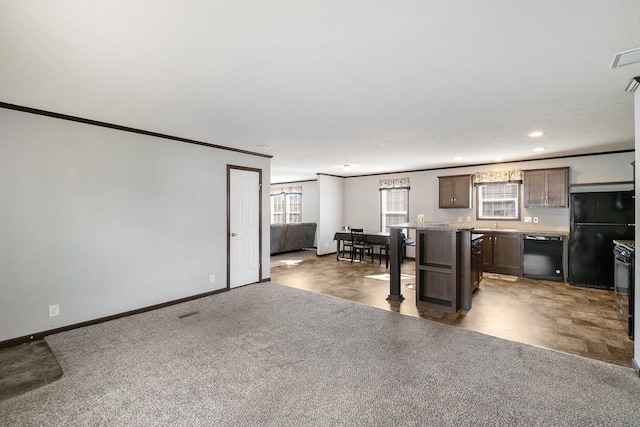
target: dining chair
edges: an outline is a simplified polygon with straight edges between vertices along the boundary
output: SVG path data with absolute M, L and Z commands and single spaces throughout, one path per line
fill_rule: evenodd
M 379 247 L 379 263 L 381 266 L 381 262 L 384 255 L 385 258 L 386 264 L 387 269 L 389 266 L 389 253 L 390 247 L 389 243 L 384 243 L 386 244 L 380 244 Z
M 348 249 L 350 256 L 353 250 L 352 245 L 353 247 L 353 241 L 351 237 L 351 240 L 343 240 L 342 243 L 342 258 L 344 258 L 345 252 Z
M 351 240 L 352 244 L 351 257 L 351 263 L 358 254 L 359 256 L 359 261 L 366 261 L 366 257 L 367 253 L 371 255 L 372 262 L 373 264 L 373 251 L 374 245 L 366 242 L 366 240 L 363 229 L 359 229 L 351 228 Z

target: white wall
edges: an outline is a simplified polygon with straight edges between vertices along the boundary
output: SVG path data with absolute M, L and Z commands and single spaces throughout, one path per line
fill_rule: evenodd
M 313 222 L 317 223 L 319 218 L 319 204 L 318 181 L 307 181 L 296 184 L 302 186 L 303 197 L 302 204 L 302 222 Z
M 227 164 L 263 169 L 263 184 L 270 181 L 268 158 L 205 147 L 8 110 L 0 109 L 0 122 L 3 132 L 0 150 L 0 341 L 6 340 L 199 294 L 226 287 Z M 263 265 L 269 266 L 269 225 L 268 191 L 263 191 Z M 60 304 L 60 316 L 48 318 L 48 307 L 52 304 Z M 209 284 L 210 274 L 216 274 L 216 283 Z
M 344 202 L 345 187 L 344 183 L 345 179 L 326 175 L 318 175 L 319 205 L 319 216 L 317 236 L 317 255 L 323 255 L 334 252 L 337 244 L 333 241 L 334 233 L 344 225 L 343 213 L 345 209 Z
M 411 188 L 409 195 L 409 221 L 417 221 L 417 214 L 424 214 L 427 221 L 448 221 L 453 224 L 461 222 L 478 228 L 493 227 L 496 221 L 476 220 L 475 191 L 472 189 L 472 209 L 438 209 L 438 176 L 472 174 L 478 171 L 511 169 L 512 168 L 531 169 L 561 167 L 570 167 L 570 184 L 628 181 L 632 181 L 633 169 L 630 163 L 634 160 L 634 153 L 624 153 L 511 163 L 502 163 L 493 165 L 455 168 L 450 169 L 347 178 L 345 182 L 345 196 L 344 219 L 345 224 L 367 230 L 381 230 L 380 213 L 379 178 L 387 179 L 409 177 Z M 498 222 L 499 227 L 532 230 L 569 231 L 569 208 L 546 209 L 542 208 L 522 208 L 520 221 L 507 220 Z M 631 185 L 621 186 L 575 187 L 570 191 L 602 191 L 623 189 L 627 190 L 631 189 Z M 524 222 L 524 216 L 538 217 L 538 224 Z M 413 248 L 408 248 L 407 255 L 414 256 Z
M 512 163 L 506 163 L 477 167 L 464 167 L 451 169 L 348 178 L 345 183 L 345 201 L 344 220 L 347 225 L 373 230 L 380 230 L 380 201 L 378 181 L 382 178 L 387 179 L 405 177 L 409 177 L 411 185 L 409 207 L 409 221 L 417 221 L 417 214 L 424 214 L 426 220 L 449 221 L 457 224 L 461 218 L 463 223 L 478 227 L 492 227 L 495 221 L 476 220 L 475 192 L 474 190 L 472 209 L 438 209 L 438 176 L 469 174 L 486 170 L 500 170 L 514 168 L 528 169 L 562 167 L 570 166 L 570 184 L 581 184 L 599 182 L 631 181 L 633 173 L 631 163 L 634 159 L 634 153 L 625 153 Z M 501 228 L 516 228 L 528 230 L 542 229 L 546 230 L 569 231 L 569 208 L 542 209 L 528 209 L 522 208 L 520 221 L 498 221 Z M 631 185 L 610 187 L 603 186 L 595 187 L 574 187 L 570 191 L 578 191 L 630 189 Z M 535 216 L 539 218 L 539 224 L 524 223 L 524 216 Z

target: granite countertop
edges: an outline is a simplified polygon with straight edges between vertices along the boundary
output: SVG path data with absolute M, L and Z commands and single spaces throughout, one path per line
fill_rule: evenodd
M 422 225 L 417 222 L 411 222 L 392 225 L 391 228 L 398 229 L 430 230 L 441 231 L 451 231 L 472 230 L 474 227 L 467 225 L 452 225 L 447 221 L 425 221 Z
M 563 236 L 568 237 L 570 232 L 566 231 L 542 230 L 523 230 L 512 228 L 481 228 L 473 228 L 473 232 L 478 234 L 485 233 L 515 233 L 532 235 L 551 236 Z M 453 224 L 452 227 L 456 227 Z
M 532 235 L 553 236 L 563 236 L 568 237 L 570 232 L 566 231 L 545 231 L 527 230 L 524 230 L 519 233 Z
M 413 222 L 397 224 L 391 226 L 390 228 L 397 229 L 410 229 L 420 231 L 420 230 L 443 231 L 472 231 L 474 227 L 467 225 L 459 225 L 461 224 L 452 225 L 446 221 L 426 221 L 421 225 L 417 222 Z
M 468 224 L 451 224 L 446 221 L 426 221 L 421 225 L 417 222 L 411 222 L 393 225 L 391 228 L 405 228 L 419 230 L 452 231 L 461 231 L 468 230 L 473 232 L 473 234 L 492 233 L 514 233 L 534 235 L 553 236 L 562 236 L 569 237 L 569 231 L 539 230 L 523 230 L 512 228 L 477 228 Z

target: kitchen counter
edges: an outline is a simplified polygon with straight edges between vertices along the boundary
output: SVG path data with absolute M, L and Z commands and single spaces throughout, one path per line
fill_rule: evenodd
M 562 231 L 540 230 L 521 230 L 517 229 L 497 228 L 473 228 L 473 231 L 475 232 L 508 233 L 516 233 L 532 235 L 553 236 L 563 236 L 568 237 L 570 232 L 566 231 Z
M 551 236 L 562 236 L 564 241 L 568 241 L 569 231 L 543 230 L 531 230 L 511 228 L 490 228 L 478 227 L 465 223 L 454 223 L 434 221 L 427 221 L 422 224 L 414 222 L 392 225 L 390 233 L 390 292 L 386 300 L 402 302 L 404 298 L 401 293 L 400 279 L 401 247 L 401 236 L 402 229 L 414 229 L 419 233 L 422 231 L 462 233 L 466 236 L 462 239 L 470 243 L 482 236 L 483 240 L 481 254 L 482 270 L 503 274 L 519 276 L 523 275 L 523 260 L 522 237 L 526 235 Z M 465 307 L 470 300 L 466 298 L 461 298 L 460 302 Z M 505 236 L 500 238 L 497 234 Z
M 417 230 L 418 232 L 427 230 L 434 231 L 446 231 L 467 233 L 469 237 L 473 228 L 469 225 L 452 225 L 447 221 L 425 221 L 424 223 L 412 222 L 397 224 L 390 227 L 390 291 L 387 300 L 401 302 L 405 299 L 401 292 L 400 268 L 402 252 L 402 241 L 401 234 L 403 229 L 410 229 Z
M 468 230 L 470 231 L 474 229 L 474 227 L 468 225 L 464 225 L 456 224 L 452 225 L 446 221 L 425 221 L 422 225 L 417 222 L 412 222 L 396 224 L 391 226 L 392 229 L 406 229 L 423 230 L 446 231 L 457 231 Z
M 416 271 L 415 277 L 416 281 L 415 293 L 416 297 L 416 305 L 429 308 L 437 309 L 446 313 L 454 313 L 461 309 L 467 310 L 471 309 L 471 294 L 475 288 L 471 276 L 472 269 L 471 262 L 472 251 L 471 246 L 471 234 L 469 229 L 458 229 L 453 227 L 443 228 L 432 228 L 427 227 L 417 230 L 416 239 L 416 257 L 415 261 Z

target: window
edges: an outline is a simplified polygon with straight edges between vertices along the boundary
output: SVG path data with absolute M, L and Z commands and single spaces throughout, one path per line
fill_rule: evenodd
M 408 216 L 409 188 L 404 188 L 402 189 L 380 189 L 381 201 L 381 231 L 390 232 L 390 226 L 393 225 L 408 222 Z
M 520 184 L 516 183 L 493 183 L 489 184 L 477 185 L 477 219 L 519 219 L 519 190 Z
M 297 186 L 293 187 L 271 188 L 271 224 L 284 223 L 298 223 L 302 222 L 302 201 L 301 186 Z
M 302 209 L 301 211 L 302 195 L 300 194 L 288 194 L 286 197 L 286 201 L 287 223 L 300 223 L 301 219 Z
M 271 223 L 284 223 L 285 213 L 285 197 L 284 193 L 279 195 L 271 196 Z
M 381 230 L 384 232 L 389 232 L 392 225 L 408 222 L 409 202 L 409 193 L 410 185 L 409 178 L 397 178 L 393 179 L 383 179 L 379 180 L 379 184 L 381 207 Z

